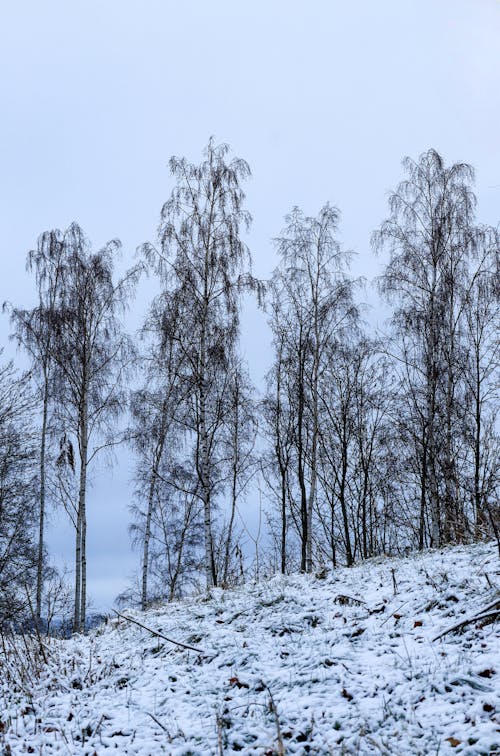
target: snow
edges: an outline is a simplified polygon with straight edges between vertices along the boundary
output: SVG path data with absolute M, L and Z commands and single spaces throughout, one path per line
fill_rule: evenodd
M 423 553 L 402 559 L 377 559 L 321 576 L 278 576 L 265 582 L 231 590 L 214 589 L 209 597 L 203 596 L 140 612 L 131 609 L 123 613 L 164 635 L 202 650 L 187 650 L 154 636 L 137 625 L 117 617 L 85 637 L 46 641 L 48 664 L 39 663 L 38 670 L 22 671 L 23 647 L 16 655 L 0 653 L 0 752 L 4 754 L 39 753 L 101 754 L 108 749 L 120 754 L 279 754 L 487 754 L 500 752 L 500 637 L 497 623 L 473 622 L 460 631 L 437 636 L 499 598 L 500 562 L 494 544 L 478 544 Z M 24 684 L 16 689 L 8 679 L 9 668 Z

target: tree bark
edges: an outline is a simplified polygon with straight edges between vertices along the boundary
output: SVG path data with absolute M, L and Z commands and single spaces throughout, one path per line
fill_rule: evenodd
M 42 413 L 41 446 L 40 447 L 40 488 L 39 511 L 39 522 L 37 572 L 36 599 L 36 623 L 40 627 L 41 620 L 43 583 L 44 551 L 45 508 L 46 448 L 46 444 L 48 420 L 49 385 L 47 368 L 44 364 L 43 406 Z
M 240 396 L 239 387 L 237 383 L 233 399 L 234 403 L 234 418 L 233 437 L 232 441 L 233 447 L 232 475 L 231 488 L 231 509 L 225 548 L 223 572 L 223 584 L 227 586 L 227 580 L 229 564 L 231 544 L 236 510 L 237 498 L 237 486 L 239 467 L 239 408 Z
M 147 608 L 148 600 L 148 584 L 149 562 L 149 548 L 151 533 L 151 527 L 156 487 L 158 479 L 158 471 L 163 453 L 166 434 L 165 422 L 166 406 L 164 401 L 162 408 L 162 426 L 160 439 L 156 448 L 149 487 L 148 496 L 143 549 L 142 574 L 141 597 L 141 608 L 143 611 Z
M 86 496 L 88 453 L 88 389 L 87 368 L 85 368 L 82 384 L 82 402 L 80 412 L 79 429 L 80 471 L 78 500 L 77 523 L 76 566 L 75 593 L 75 615 L 74 622 L 75 632 L 84 632 L 86 616 L 86 530 L 87 526 L 86 511 Z

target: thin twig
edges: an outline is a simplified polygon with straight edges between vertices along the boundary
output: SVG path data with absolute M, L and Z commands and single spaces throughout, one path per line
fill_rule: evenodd
M 399 605 L 397 609 L 395 609 L 393 613 L 392 611 L 381 624 L 380 627 L 381 627 L 387 623 L 393 616 L 394 618 L 394 614 L 399 612 L 405 605 L 409 603 L 409 601 L 408 600 Z
M 146 714 L 151 717 L 156 724 L 165 732 L 170 736 L 170 733 L 169 733 L 167 728 L 159 721 L 159 719 L 150 712 L 146 711 Z
M 39 647 L 46 665 L 48 664 L 48 662 L 41 636 L 39 624 L 39 617 L 35 616 L 32 604 L 27 585 L 25 585 L 25 589 L 27 598 L 32 620 L 34 624 Z
M 278 756 L 285 756 L 285 752 L 279 719 L 278 711 L 271 691 L 268 685 L 261 680 L 261 683 L 267 691 L 270 699 L 269 706 L 271 713 L 274 715 L 277 733 L 278 752 Z

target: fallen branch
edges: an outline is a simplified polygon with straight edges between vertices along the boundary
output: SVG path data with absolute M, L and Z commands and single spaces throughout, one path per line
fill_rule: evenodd
M 185 649 L 194 651 L 198 653 L 204 653 L 204 651 L 198 648 L 196 648 L 169 638 L 161 633 L 152 629 L 148 627 L 142 623 L 132 618 L 126 616 L 113 609 L 114 613 L 119 617 L 129 622 L 137 625 L 148 632 L 154 636 L 162 639 L 168 642 L 176 645 Z
M 366 601 L 344 594 L 339 594 L 334 598 L 334 602 L 341 605 L 357 605 L 359 606 L 366 605 Z
M 475 615 L 460 622 L 445 630 L 434 638 L 433 639 L 433 643 L 448 634 L 454 632 L 461 630 L 474 622 L 485 622 L 486 625 L 496 620 L 500 615 L 500 599 L 496 599 L 495 601 L 482 609 L 480 613 Z

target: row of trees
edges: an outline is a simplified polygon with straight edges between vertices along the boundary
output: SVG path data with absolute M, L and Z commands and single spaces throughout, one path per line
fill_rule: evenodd
M 407 177 L 389 197 L 389 216 L 372 237 L 376 251 L 388 253 L 388 263 L 378 283 L 381 292 L 394 307 L 390 331 L 382 339 L 366 337 L 354 302 L 357 282 L 348 276 L 347 262 L 336 242 L 337 213 L 327 205 L 316 218 L 305 218 L 297 209 L 288 219 L 284 235 L 276 241 L 282 260 L 271 281 L 275 363 L 269 376 L 264 418 L 275 445 L 267 454 L 271 483 L 280 512 L 276 542 L 281 570 L 290 565 L 310 572 L 315 561 L 336 564 L 339 555 L 346 563 L 380 553 L 460 542 L 497 533 L 499 481 L 499 441 L 498 437 L 500 246 L 498 230 L 475 224 L 472 168 L 461 163 L 448 168 L 433 149 L 416 161 L 404 160 Z
M 115 281 L 116 240 L 94 254 L 78 225 L 42 234 L 27 266 L 35 276 L 39 304 L 29 311 L 9 306 L 15 336 L 33 360 L 30 375 L 14 381 L 10 365 L 11 397 L 2 390 L 0 414 L 0 463 L 19 486 L 0 490 L 0 583 L 9 582 L 6 605 L 33 591 L 36 620 L 41 622 L 47 561 L 44 537 L 47 502 L 63 504 L 75 527 L 74 630 L 84 629 L 86 606 L 86 499 L 88 470 L 95 456 L 126 440 L 133 447 L 137 461 L 132 533 L 141 557 L 140 579 L 127 596 L 145 607 L 156 598 L 171 599 L 196 586 L 228 585 L 243 578 L 257 490 L 264 492 L 266 570 L 311 572 L 318 565 L 346 563 L 378 554 L 497 535 L 499 479 L 498 433 L 500 242 L 497 230 L 476 224 L 472 169 L 463 163 L 447 167 L 435 150 L 403 163 L 406 177 L 389 198 L 389 216 L 374 235 L 374 248 L 389 258 L 378 289 L 394 307 L 390 330 L 383 337 L 367 333 L 357 302 L 361 283 L 349 274 L 349 256 L 338 244 L 339 211 L 327 204 L 313 218 L 294 207 L 276 244 L 279 264 L 266 284 L 252 277 L 250 253 L 241 238 L 251 219 L 244 207 L 243 183 L 251 171 L 245 161 L 228 158 L 228 148 L 210 141 L 200 165 L 172 157 L 174 188 L 161 213 L 157 243 L 142 246 L 140 263 Z M 253 291 L 268 313 L 275 353 L 262 398 L 258 400 L 239 352 L 240 296 Z M 122 331 L 121 320 L 142 270 L 151 272 L 160 284 L 135 345 Z M 35 392 L 40 410 L 40 427 L 24 422 Z M 128 395 L 124 383 L 134 369 L 138 388 Z M 124 432 L 118 416 L 128 406 L 130 421 Z M 10 531 L 22 522 L 16 539 Z M 18 456 L 7 450 L 17 443 Z

